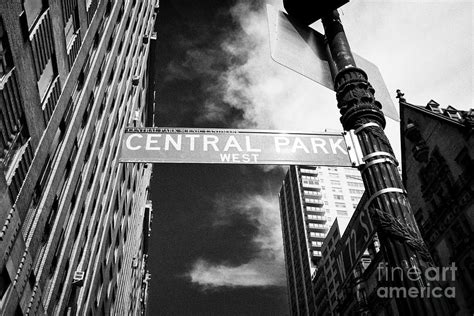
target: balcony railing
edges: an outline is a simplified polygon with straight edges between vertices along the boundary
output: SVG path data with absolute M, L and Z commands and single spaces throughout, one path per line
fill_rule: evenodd
M 77 30 L 75 34 L 74 34 L 70 44 L 67 49 L 68 63 L 69 69 L 71 69 L 79 52 L 82 42 L 81 37 L 80 30 Z
M 61 93 L 60 83 L 59 80 L 59 76 L 57 76 L 53 81 L 51 84 L 46 96 L 43 101 L 42 107 L 43 113 L 43 117 L 45 124 L 46 125 L 47 125 L 51 117 L 56 105 Z
M 0 113 L 2 114 L 0 117 L 0 131 L 1 129 L 0 138 L 0 161 L 1 159 L 7 168 L 10 163 L 9 162 L 14 152 L 11 148 L 14 148 L 18 138 L 22 125 L 23 110 L 21 104 L 15 68 L 13 68 L 0 79 Z
M 92 20 L 98 6 L 99 0 L 91 0 L 87 1 L 87 15 L 88 23 L 90 24 Z
M 74 14 L 74 11 L 77 6 L 77 0 L 62 0 L 62 4 L 63 20 L 64 24 L 66 24 L 70 16 Z
M 324 205 L 324 201 L 320 199 L 309 198 L 305 197 L 304 200 L 305 204 L 323 205 Z
M 14 204 L 20 190 L 25 179 L 30 165 L 33 159 L 33 152 L 29 140 L 16 152 L 11 165 L 7 173 L 6 178 L 9 192 L 12 204 Z
M 34 68 L 37 80 L 39 80 L 43 71 L 48 63 L 53 53 L 54 49 L 54 41 L 52 33 L 51 20 L 48 8 L 42 15 L 39 19 L 36 25 L 30 34 L 30 39 L 32 47 L 34 63 Z

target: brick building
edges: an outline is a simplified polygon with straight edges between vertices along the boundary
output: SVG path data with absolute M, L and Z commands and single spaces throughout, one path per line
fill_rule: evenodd
M 474 293 L 474 131 L 474 110 L 460 111 L 451 106 L 442 109 L 439 104 L 432 100 L 425 106 L 419 106 L 408 103 L 400 92 L 400 104 L 403 180 L 421 233 L 437 266 L 444 267 L 453 263 L 457 266 L 456 279 L 452 284 L 456 289 L 457 315 L 472 315 L 474 311 L 473 293 Z

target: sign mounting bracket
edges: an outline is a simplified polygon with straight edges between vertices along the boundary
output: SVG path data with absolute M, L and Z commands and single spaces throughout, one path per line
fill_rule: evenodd
M 348 130 L 350 131 L 345 131 L 343 132 L 343 136 L 347 146 L 347 150 L 352 166 L 355 167 L 359 168 L 365 165 L 364 157 L 362 151 L 358 138 L 355 131 L 353 130 Z

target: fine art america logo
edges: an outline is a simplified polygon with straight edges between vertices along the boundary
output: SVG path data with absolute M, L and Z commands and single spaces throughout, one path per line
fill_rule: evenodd
M 381 298 L 439 298 L 444 297 L 451 298 L 455 297 L 455 286 L 443 287 L 439 286 L 439 283 L 451 282 L 455 282 L 455 273 L 457 269 L 454 263 L 446 267 L 429 267 L 423 272 L 416 266 L 407 267 L 403 269 L 400 267 L 390 267 L 384 262 L 377 267 L 378 273 L 378 281 L 384 283 L 390 283 L 395 280 L 402 281 L 410 281 L 415 283 L 416 285 L 410 287 L 382 286 L 377 289 L 377 296 Z

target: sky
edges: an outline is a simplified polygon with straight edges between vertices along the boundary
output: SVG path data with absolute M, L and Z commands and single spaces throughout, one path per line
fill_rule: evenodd
M 192 164 L 154 164 L 151 186 L 154 216 L 149 262 L 152 277 L 148 310 L 150 315 L 289 315 L 278 202 L 278 194 L 287 166 L 202 165 Z M 282 9 L 282 1 L 232 0 L 161 0 L 156 26 L 157 36 L 150 53 L 150 93 L 156 92 L 155 126 L 184 127 L 249 128 L 306 131 L 341 130 L 334 92 L 278 64 L 271 60 L 265 5 L 269 3 Z M 445 107 L 451 105 L 460 109 L 473 108 L 474 25 L 472 1 L 440 0 L 435 1 L 415 0 L 409 1 L 353 0 L 340 9 L 341 18 L 353 51 L 377 65 L 396 104 L 395 91 L 401 89 L 410 104 L 425 105 L 431 98 Z M 399 127 L 396 122 L 388 120 L 386 131 L 395 150 L 399 154 Z M 321 31 L 321 25 L 317 21 L 312 27 Z

